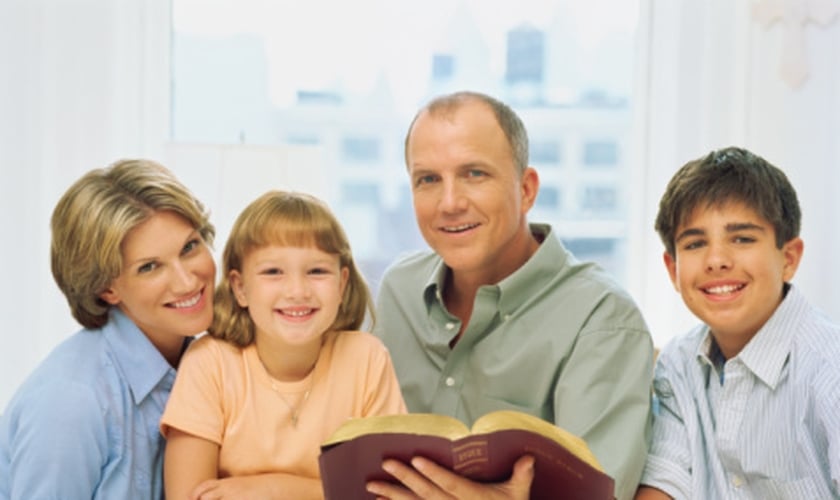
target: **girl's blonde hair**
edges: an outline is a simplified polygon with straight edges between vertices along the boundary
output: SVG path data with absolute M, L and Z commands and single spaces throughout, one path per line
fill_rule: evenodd
M 255 338 L 255 326 L 247 309 L 240 306 L 235 298 L 229 277 L 231 270 L 242 271 L 243 260 L 250 251 L 270 245 L 301 247 L 315 247 L 324 252 L 338 256 L 341 268 L 347 268 L 349 277 L 336 318 L 329 330 L 359 330 L 367 313 L 374 322 L 373 302 L 366 282 L 354 263 L 348 239 L 342 227 L 325 203 L 314 197 L 303 193 L 278 191 L 274 190 L 266 193 L 248 205 L 235 221 L 224 250 L 222 278 L 215 291 L 214 319 L 208 331 L 211 336 L 229 341 L 243 347 L 252 343 Z

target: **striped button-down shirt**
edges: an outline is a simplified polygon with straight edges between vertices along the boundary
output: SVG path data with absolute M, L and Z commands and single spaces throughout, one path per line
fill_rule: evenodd
M 658 358 L 654 384 L 658 405 L 651 448 L 641 483 L 663 490 L 677 499 L 840 499 L 838 484 L 840 477 L 840 328 L 814 309 L 795 288 L 791 288 L 774 314 L 737 356 L 724 361 L 716 356 L 716 348 L 707 326 L 701 326 L 669 343 Z

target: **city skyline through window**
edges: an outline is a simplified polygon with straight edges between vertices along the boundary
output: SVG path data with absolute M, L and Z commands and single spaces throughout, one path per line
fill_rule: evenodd
M 173 0 L 172 141 L 178 143 L 274 146 L 303 145 L 317 150 L 320 164 L 311 166 L 324 172 L 326 200 L 345 225 L 358 261 L 374 288 L 383 270 L 399 253 L 426 247 L 416 228 L 403 157 L 404 132 L 417 109 L 435 95 L 465 89 L 484 92 L 507 102 L 520 114 L 528 129 L 532 147 L 531 163 L 540 174 L 542 194 L 529 216 L 530 221 L 551 223 L 565 243 L 583 259 L 598 261 L 621 280 L 624 268 L 626 212 L 621 205 L 630 172 L 629 154 L 636 13 L 637 2 L 602 0 L 583 4 L 567 1 L 483 2 L 469 0 L 416 3 L 369 0 L 347 4 L 326 1 L 296 2 Z

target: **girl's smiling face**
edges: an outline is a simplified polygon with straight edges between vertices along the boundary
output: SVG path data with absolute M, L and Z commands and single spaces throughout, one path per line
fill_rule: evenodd
M 349 269 L 340 267 L 339 256 L 324 252 L 314 247 L 294 247 L 275 245 L 269 245 L 248 251 L 243 260 L 241 272 L 236 270 L 230 272 L 230 283 L 240 307 L 247 308 L 256 328 L 256 339 L 259 345 L 261 338 L 270 342 L 288 346 L 304 346 L 320 343 L 322 335 L 331 328 L 337 315 L 349 274 Z

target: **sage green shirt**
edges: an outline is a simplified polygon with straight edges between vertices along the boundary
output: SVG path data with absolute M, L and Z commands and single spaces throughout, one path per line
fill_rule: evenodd
M 461 327 L 460 320 L 445 309 L 441 291 L 448 269 L 438 255 L 427 252 L 409 255 L 390 267 L 383 278 L 377 302 L 376 334 L 382 338 L 390 352 L 407 406 L 410 412 L 427 412 L 451 415 L 470 425 L 481 415 L 495 410 L 512 409 L 538 416 L 584 438 L 608 474 L 615 478 L 617 499 L 633 498 L 645 461 L 650 428 L 650 402 L 653 361 L 652 340 L 643 318 L 631 298 L 598 265 L 578 262 L 551 232 L 548 225 L 531 224 L 532 231 L 542 242 L 539 249 L 520 269 L 497 284 L 479 288 L 471 318 L 459 342 L 451 349 L 448 344 Z

